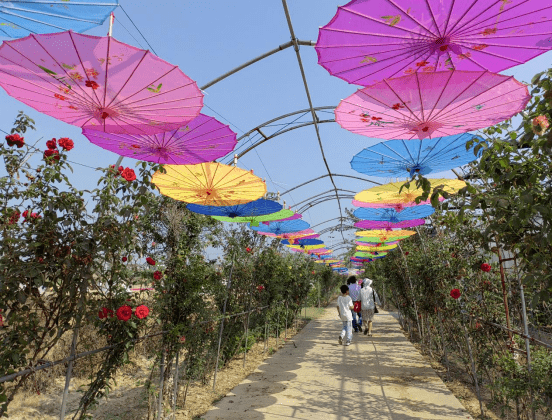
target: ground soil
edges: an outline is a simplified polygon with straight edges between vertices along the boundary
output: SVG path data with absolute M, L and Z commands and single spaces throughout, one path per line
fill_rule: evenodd
M 219 400 L 251 373 L 267 358 L 284 345 L 285 342 L 292 342 L 292 338 L 310 321 L 323 313 L 323 309 L 308 308 L 303 310 L 297 324 L 297 329 L 294 324 L 286 331 L 281 331 L 280 338 L 270 337 L 266 343 L 262 341 L 253 345 L 247 355 L 245 369 L 243 365 L 243 353 L 237 356 L 218 372 L 216 391 L 213 391 L 212 380 L 206 385 L 193 383 L 189 385 L 184 405 L 184 396 L 187 384 L 181 384 L 175 420 L 191 420 L 206 412 L 213 403 Z M 101 401 L 98 407 L 91 413 L 94 420 L 146 420 L 148 410 L 144 384 L 150 374 L 153 361 L 141 355 L 134 354 L 130 364 L 125 366 L 116 376 L 116 382 L 107 399 Z M 9 406 L 9 415 L 12 420 L 58 420 L 65 380 L 64 376 L 59 375 L 49 383 L 45 392 L 38 393 L 32 389 L 18 394 Z M 71 381 L 66 419 L 71 419 L 81 397 L 80 389 L 89 382 L 83 378 L 75 378 Z

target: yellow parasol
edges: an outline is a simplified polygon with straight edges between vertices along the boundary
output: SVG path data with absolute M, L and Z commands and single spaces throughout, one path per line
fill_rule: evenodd
M 357 252 L 358 251 L 379 251 L 390 250 L 395 248 L 398 246 L 395 244 L 393 245 L 375 246 L 362 246 L 360 245 L 356 247 Z
M 212 206 L 226 206 L 244 204 L 258 199 L 266 194 L 266 186 L 262 179 L 256 176 L 251 172 L 235 167 L 218 163 L 207 162 L 194 165 L 164 165 L 165 173 L 158 171 L 153 175 L 152 180 L 162 194 L 183 202 Z
M 305 246 L 297 245 L 287 245 L 289 248 L 298 249 L 306 251 L 310 250 L 319 249 L 325 248 L 326 245 L 324 244 L 320 244 L 318 245 L 303 245 Z
M 359 193 L 355 196 L 355 200 L 363 203 L 386 204 L 390 205 L 404 203 L 412 202 L 423 193 L 422 189 L 416 187 L 415 182 L 411 183 L 410 188 L 405 188 L 399 193 L 405 182 L 395 182 L 379 186 L 374 187 Z M 462 188 L 466 186 L 466 183 L 457 179 L 428 179 L 432 184 L 431 193 L 436 186 L 444 185 L 444 191 L 453 194 Z
M 362 231 L 356 231 L 355 236 L 374 238 L 376 237 L 384 241 L 390 241 L 394 238 L 406 238 L 410 236 L 417 234 L 415 231 L 407 230 L 397 230 L 393 231 L 381 230 L 366 230 Z

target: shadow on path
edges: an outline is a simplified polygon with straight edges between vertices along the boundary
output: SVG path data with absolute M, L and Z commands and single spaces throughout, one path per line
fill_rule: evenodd
M 375 419 L 403 420 L 410 419 L 443 419 L 452 420 L 472 418 L 419 353 L 403 335 L 396 319 L 389 313 L 382 311 L 374 318 L 374 338 L 354 333 L 352 344 L 347 347 L 339 345 L 337 339 L 342 326 L 333 303 L 327 308 L 322 318 L 310 322 L 294 339 L 295 344 L 288 343 L 264 363 L 201 418 L 206 420 L 223 419 L 314 419 L 318 420 Z

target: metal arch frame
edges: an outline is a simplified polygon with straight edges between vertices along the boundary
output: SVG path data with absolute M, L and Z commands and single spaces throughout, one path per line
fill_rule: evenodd
M 297 212 L 302 214 L 306 211 L 314 207 L 327 201 L 336 200 L 348 199 L 352 199 L 355 197 L 352 195 L 343 195 L 339 197 L 328 196 L 322 197 L 318 200 L 314 200 L 306 205 L 297 210 Z
M 330 176 L 329 174 L 327 174 L 312 179 L 296 186 L 282 193 L 281 195 L 284 195 L 293 191 L 296 189 L 323 178 Z M 334 176 L 339 177 L 343 177 L 356 179 L 378 185 L 382 185 L 381 183 L 367 179 L 354 176 L 350 175 L 340 174 L 336 174 L 332 173 L 331 175 Z
M 295 205 L 290 206 L 290 208 L 297 207 L 304 203 L 307 203 L 321 197 L 322 195 L 330 193 L 334 191 L 334 189 L 330 189 L 330 190 L 316 194 L 298 203 L 293 204 Z M 356 194 L 356 192 L 354 191 L 342 189 L 337 189 L 337 191 L 340 191 L 352 193 Z
M 227 72 L 199 88 L 204 90 L 235 73 L 261 60 L 278 52 L 293 46 L 295 52 L 305 91 L 309 105 L 309 109 L 312 117 L 312 125 L 314 125 L 323 161 L 327 171 L 335 193 L 335 197 L 339 208 L 340 216 L 343 217 L 343 213 L 339 196 L 338 189 L 327 161 L 323 147 L 320 133 L 318 125 L 320 121 L 316 114 L 310 93 L 305 72 L 303 65 L 299 46 L 302 45 L 314 46 L 316 44 L 312 41 L 301 41 L 296 37 L 292 23 L 290 14 L 288 9 L 287 0 L 282 0 L 282 4 L 286 18 L 291 39 L 292 40 L 275 48 Z M 244 152 L 247 153 L 249 149 Z

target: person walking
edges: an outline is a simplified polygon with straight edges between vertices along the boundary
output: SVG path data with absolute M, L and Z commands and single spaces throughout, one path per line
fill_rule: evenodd
M 375 313 L 376 308 L 376 304 L 382 306 L 378 295 L 371 285 L 374 282 L 370 279 L 365 279 L 363 286 L 360 293 L 361 300 L 362 316 L 365 329 L 364 330 L 364 335 L 372 336 L 373 317 Z
M 340 288 L 342 295 L 338 297 L 337 302 L 337 306 L 338 314 L 340 318 L 343 323 L 343 328 L 338 340 L 339 344 L 343 344 L 343 339 L 346 337 L 345 345 L 347 346 L 351 344 L 352 336 L 352 319 L 351 310 L 354 308 L 353 303 L 349 295 L 349 287 L 346 285 L 342 285 Z
M 361 300 L 360 296 L 361 286 L 357 283 L 357 279 L 355 275 L 348 277 L 347 284 L 349 287 L 350 296 L 353 302 L 354 308 L 351 312 L 352 316 L 352 326 L 355 332 L 360 332 L 362 327 L 361 308 Z M 358 321 L 356 320 L 358 315 Z

